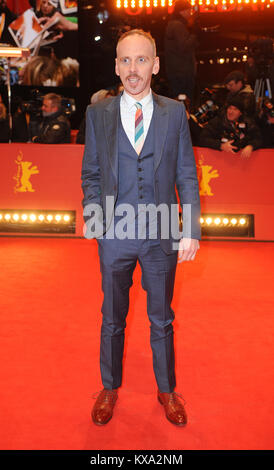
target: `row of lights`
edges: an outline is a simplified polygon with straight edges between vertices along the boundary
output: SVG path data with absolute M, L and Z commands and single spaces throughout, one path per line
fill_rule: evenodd
M 174 4 L 174 0 L 116 0 L 116 7 L 120 9 L 122 7 L 126 9 L 130 7 L 133 9 L 137 7 L 141 8 L 145 7 L 150 8 L 151 6 L 156 7 L 160 6 L 163 7 L 169 6 L 170 7 Z M 191 0 L 191 6 L 202 5 L 208 5 L 206 6 L 215 5 L 233 5 L 237 4 L 241 5 L 246 4 L 264 4 L 262 5 L 273 3 L 274 0 Z
M 205 218 L 203 217 L 200 218 L 200 222 L 202 226 L 213 226 L 211 225 L 220 226 L 243 226 L 247 225 L 248 221 L 246 218 L 242 217 L 238 218 L 234 217 L 228 218 L 230 217 L 213 217 L 209 216 Z
M 241 58 L 234 57 L 232 58 L 224 58 L 224 57 L 213 59 L 212 58 L 207 60 L 208 61 L 203 60 L 199 60 L 199 62 L 202 66 L 203 65 L 208 62 L 210 64 L 216 64 L 216 63 L 221 65 L 223 64 L 232 62 L 233 63 L 246 62 L 247 60 L 247 56 L 245 55 Z
M 0 213 L 0 222 L 11 223 L 15 223 L 19 222 L 26 223 L 45 222 L 52 223 L 50 222 L 59 223 L 70 223 L 71 219 L 70 215 L 66 214 L 58 214 L 54 215 L 50 214 L 45 214 L 29 213 L 31 214 L 23 213 L 22 214 L 16 213 L 12 213 L 8 212 L 6 213 Z
M 260 3 L 264 4 L 269 3 L 273 3 L 274 1 L 274 0 L 197 0 L 191 0 L 191 5 L 194 6 L 198 3 L 200 5 L 216 5 L 223 4 L 221 5 L 247 4 L 256 4 Z
M 161 6 L 161 7 L 172 6 L 174 1 L 170 0 L 121 0 L 117 0 L 116 3 L 116 7 L 119 8 L 125 8 L 125 9 L 129 7 L 133 8 L 140 7 L 138 8 L 143 8 L 144 6 L 148 8 L 152 6 L 156 7 Z

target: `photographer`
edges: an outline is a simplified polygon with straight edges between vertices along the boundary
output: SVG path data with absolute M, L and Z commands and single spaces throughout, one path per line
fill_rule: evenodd
M 43 117 L 42 121 L 32 121 L 30 126 L 31 130 L 32 142 L 37 143 L 53 144 L 70 143 L 70 123 L 66 116 L 64 115 L 62 107 L 62 101 L 60 96 L 53 93 L 46 94 L 43 99 L 42 112 Z
M 5 143 L 9 142 L 9 135 L 10 131 L 9 130 L 9 121 L 8 123 L 7 113 L 5 105 L 2 100 L 2 96 L 0 94 L 0 143 Z
M 245 114 L 251 118 L 255 119 L 256 109 L 256 99 L 252 89 L 248 83 L 246 85 L 244 75 L 241 71 L 235 70 L 227 75 L 224 81 L 226 87 L 229 92 L 227 96 L 227 102 L 233 97 L 239 97 L 243 104 L 243 109 Z
M 259 129 L 252 120 L 243 114 L 244 108 L 242 100 L 238 97 L 233 97 L 227 104 L 226 108 L 217 116 L 211 120 L 209 122 L 202 130 L 200 141 L 200 146 L 207 147 L 217 150 L 223 151 L 234 154 L 238 152 L 241 157 L 245 158 L 249 158 L 254 150 L 258 149 L 262 145 L 262 141 Z
M 175 98 L 181 93 L 186 94 L 189 99 L 193 102 L 196 73 L 196 66 L 195 51 L 198 44 L 197 35 L 192 32 L 190 27 L 192 12 L 192 7 L 190 3 L 185 0 L 176 0 L 174 7 L 174 11 L 170 20 L 167 25 L 165 36 L 165 58 L 166 72 L 169 84 L 171 97 Z
M 263 101 L 262 105 L 257 121 L 257 123 L 261 131 L 263 143 L 263 148 L 274 148 L 274 99 L 271 100 L 266 97 Z

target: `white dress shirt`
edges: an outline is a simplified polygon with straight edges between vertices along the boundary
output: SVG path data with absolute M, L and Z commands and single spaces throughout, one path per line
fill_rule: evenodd
M 122 124 L 126 134 L 134 149 L 135 147 L 135 118 L 136 108 L 135 103 L 138 102 L 142 105 L 143 118 L 144 132 L 144 142 L 146 137 L 150 124 L 153 112 L 153 101 L 152 92 L 150 88 L 150 92 L 143 99 L 138 101 L 129 95 L 124 91 L 121 97 L 120 104 L 120 111 Z

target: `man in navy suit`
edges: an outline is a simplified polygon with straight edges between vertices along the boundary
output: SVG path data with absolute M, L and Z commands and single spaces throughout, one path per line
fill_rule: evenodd
M 142 270 L 142 285 L 147 293 L 147 311 L 150 322 L 150 337 L 153 359 L 153 367 L 158 388 L 158 399 L 164 407 L 167 419 L 177 426 L 184 426 L 187 421 L 185 409 L 174 390 L 176 386 L 174 364 L 173 325 L 174 313 L 171 306 L 177 261 L 193 260 L 199 247 L 200 231 L 200 212 L 199 191 L 195 163 L 185 110 L 182 103 L 154 94 L 150 87 L 152 75 L 159 72 L 159 59 L 156 55 L 155 41 L 150 34 L 140 30 L 132 30 L 123 34 L 118 41 L 115 69 L 124 87 L 124 92 L 88 107 L 86 115 L 86 136 L 82 172 L 83 203 L 87 238 L 97 238 L 104 296 L 102 311 L 103 316 L 101 332 L 100 361 L 101 375 L 103 387 L 92 410 L 92 418 L 95 424 L 104 425 L 111 419 L 122 380 L 122 365 L 124 341 L 124 333 L 129 305 L 129 290 L 132 284 L 132 275 L 138 260 Z M 178 214 L 176 188 L 183 212 L 183 232 L 178 231 Z

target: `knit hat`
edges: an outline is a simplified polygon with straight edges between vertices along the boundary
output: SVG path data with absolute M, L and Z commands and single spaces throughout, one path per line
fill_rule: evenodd
M 235 96 L 232 96 L 227 99 L 227 107 L 232 106 L 236 107 L 243 114 L 245 109 L 244 102 L 243 98 L 239 95 Z
M 226 84 L 233 80 L 234 81 L 236 82 L 241 81 L 244 83 L 245 77 L 243 72 L 239 70 L 234 70 L 227 75 L 224 80 L 224 84 Z

